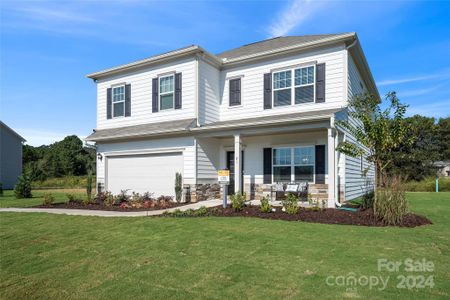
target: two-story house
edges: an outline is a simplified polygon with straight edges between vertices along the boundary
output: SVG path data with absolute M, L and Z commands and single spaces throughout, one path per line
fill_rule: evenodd
M 229 169 L 231 173 L 229 192 L 244 191 L 249 199 L 257 199 L 269 194 L 274 183 L 306 181 L 313 196 L 327 199 L 328 207 L 334 207 L 335 202 L 360 197 L 366 188 L 366 179 L 361 172 L 369 165 L 361 158 L 348 157 L 335 151 L 337 144 L 344 139 L 352 140 L 352 136 L 335 126 L 335 120 L 346 117 L 346 107 L 351 96 L 366 91 L 378 96 L 378 92 L 356 33 L 279 37 L 250 44 L 215 55 L 195 45 L 87 75 L 97 84 L 97 127 L 87 140 L 97 142 L 97 185 L 114 193 L 126 190 L 142 193 L 148 191 L 156 195 L 174 195 L 175 172 L 180 172 L 183 177 L 183 186 L 192 200 L 220 197 L 220 188 L 217 182 L 217 170 Z M 374 176 L 373 167 L 368 176 Z

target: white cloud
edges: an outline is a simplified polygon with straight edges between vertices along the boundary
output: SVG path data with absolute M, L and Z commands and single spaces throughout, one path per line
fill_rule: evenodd
M 450 78 L 450 72 L 446 71 L 442 72 L 441 72 L 434 74 L 426 75 L 420 74 L 422 75 L 411 76 L 400 78 L 396 78 L 392 79 L 382 80 L 378 82 L 377 83 L 378 86 L 384 86 L 398 84 L 408 83 L 412 82 L 429 80 L 434 79 L 445 79 Z
M 283 36 L 287 34 L 295 28 L 305 22 L 309 18 L 325 4 L 325 1 L 301 0 L 293 0 L 286 6 L 282 10 L 274 19 L 271 25 L 269 26 L 268 31 L 271 37 Z

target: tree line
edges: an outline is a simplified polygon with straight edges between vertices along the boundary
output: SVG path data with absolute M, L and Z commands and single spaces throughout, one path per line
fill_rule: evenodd
M 419 181 L 425 178 L 436 174 L 436 169 L 433 164 L 435 161 L 450 161 L 450 117 L 437 119 L 432 117 L 428 117 L 419 115 L 415 115 L 411 117 L 404 118 L 404 127 L 406 131 L 406 135 L 411 141 L 400 144 L 391 154 L 392 162 L 387 168 L 387 172 L 395 175 L 399 175 L 406 180 L 412 180 Z
M 44 145 L 37 147 L 26 145 L 23 146 L 23 168 L 24 174 L 28 175 L 31 181 L 42 180 L 50 178 L 69 176 L 76 176 L 87 175 L 88 173 L 95 174 L 96 151 L 95 147 L 86 145 L 75 135 L 71 135 L 66 137 L 61 141 L 48 145 Z

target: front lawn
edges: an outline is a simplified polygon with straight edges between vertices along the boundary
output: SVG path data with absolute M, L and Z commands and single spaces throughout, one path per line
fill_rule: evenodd
M 450 193 L 408 193 L 412 211 L 428 216 L 434 224 L 415 228 L 343 226 L 246 218 L 221 218 L 217 217 L 197 218 L 107 218 L 55 215 L 40 213 L 0 213 L 1 264 L 0 283 L 0 299 L 47 298 L 91 299 L 178 298 L 231 298 L 235 299 L 250 298 L 256 299 L 281 298 L 386 298 L 421 299 L 450 298 Z M 377 259 L 403 261 L 408 259 L 433 261 L 435 271 L 410 273 L 401 268 L 399 272 L 377 271 Z M 381 286 L 337 286 L 335 281 L 326 279 L 351 275 L 361 278 L 367 276 L 382 276 L 389 279 L 386 289 L 380 291 Z M 399 275 L 433 276 L 434 288 L 408 289 L 396 288 Z
M 56 203 L 67 202 L 68 200 L 67 195 L 68 193 L 72 194 L 77 195 L 77 198 L 87 198 L 85 189 L 50 189 L 48 190 L 32 190 L 33 198 L 23 199 L 16 199 L 13 190 L 6 190 L 3 192 L 3 196 L 0 196 L 0 208 L 11 207 L 30 207 L 42 204 L 44 194 L 49 193 L 53 195 Z

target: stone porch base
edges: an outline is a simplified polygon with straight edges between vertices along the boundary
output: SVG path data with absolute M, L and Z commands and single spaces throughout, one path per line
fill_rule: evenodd
M 264 197 L 271 197 L 272 184 L 257 184 L 251 183 L 253 184 L 244 184 L 244 191 L 247 196 L 247 200 L 260 200 Z M 319 201 L 328 199 L 328 184 L 309 184 L 309 193 L 313 200 L 319 200 Z

